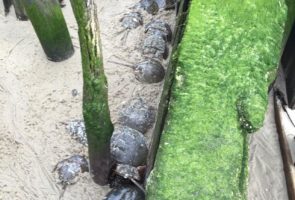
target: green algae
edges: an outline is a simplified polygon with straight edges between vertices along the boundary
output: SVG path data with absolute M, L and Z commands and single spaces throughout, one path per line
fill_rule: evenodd
M 83 113 L 88 143 L 88 148 L 91 172 L 95 182 L 101 185 L 107 184 L 109 172 L 111 165 L 109 148 L 110 144 L 110 140 L 113 130 L 113 125 L 110 118 L 110 114 L 108 104 L 108 98 L 107 81 L 104 72 L 102 59 L 101 45 L 99 35 L 99 30 L 96 13 L 96 7 L 93 1 L 89 1 L 89 7 L 87 7 L 85 0 L 71 0 L 72 8 L 79 28 L 78 31 L 80 41 L 83 73 Z
M 43 49 L 49 60 L 56 61 L 61 61 L 66 59 L 70 57 L 74 53 L 74 49 L 72 43 L 67 27 L 66 23 L 61 10 L 59 3 L 55 0 L 21 0 L 24 6 L 27 14 L 33 26 L 43 48 Z
M 147 188 L 147 199 L 154 200 L 179 199 L 196 199 L 213 200 L 246 199 L 246 193 L 248 149 L 248 139 L 247 134 L 262 126 L 265 111 L 267 104 L 267 89 L 274 77 L 279 58 L 285 23 L 287 19 L 287 8 L 284 0 L 226 0 L 222 1 L 208 0 L 192 0 L 187 24 L 183 40 L 179 48 L 177 68 L 167 119 L 162 136 L 156 160 L 155 167 L 149 178 Z

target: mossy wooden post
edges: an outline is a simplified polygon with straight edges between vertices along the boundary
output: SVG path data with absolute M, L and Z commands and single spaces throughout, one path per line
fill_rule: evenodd
M 32 24 L 48 59 L 52 61 L 62 61 L 70 57 L 74 53 L 74 49 L 72 43 L 60 6 L 57 0 L 22 0 L 24 6 L 28 17 Z
M 178 196 L 182 199 L 210 199 L 243 200 L 247 199 L 248 155 L 248 134 L 262 126 L 268 101 L 267 89 L 274 76 L 279 59 L 282 40 L 287 13 L 284 1 L 272 0 L 249 0 L 245 1 L 235 0 L 226 1 L 206 0 L 192 0 L 189 9 L 189 13 L 184 34 L 178 51 L 176 65 L 177 69 L 171 90 L 171 96 L 167 115 L 158 150 L 154 167 L 147 181 L 147 200 L 164 199 L 174 199 Z
M 5 11 L 5 15 L 7 15 L 9 13 L 11 5 L 12 5 L 12 0 L 3 0 L 3 3 Z
M 88 142 L 90 166 L 94 181 L 101 185 L 107 184 L 111 166 L 110 151 L 109 147 L 110 145 L 110 140 L 113 130 L 113 126 L 111 122 L 108 104 L 107 83 L 103 68 L 101 48 L 99 36 L 99 30 L 96 12 L 96 6 L 92 0 L 87 0 L 87 6 L 85 0 L 71 0 L 73 10 L 79 29 L 78 28 L 81 50 L 83 73 L 83 79 L 84 83 L 83 90 L 83 114 L 85 123 Z
M 16 16 L 19 20 L 24 21 L 28 19 L 25 13 L 25 10 L 21 0 L 13 0 L 12 2 L 14 6 Z

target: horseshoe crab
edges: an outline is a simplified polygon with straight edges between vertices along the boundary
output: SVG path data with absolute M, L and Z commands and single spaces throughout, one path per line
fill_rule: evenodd
M 148 150 L 145 138 L 142 134 L 136 130 L 133 129 L 126 126 L 120 126 L 115 129 L 111 138 L 111 143 L 110 148 L 112 159 L 116 161 L 117 163 L 121 164 L 125 164 L 137 167 L 141 165 L 145 165 L 147 157 L 148 151 Z
M 164 39 L 162 35 L 154 34 L 156 35 L 150 35 L 146 38 L 145 38 L 142 51 L 145 56 L 161 59 L 165 59 L 168 57 L 169 51 L 169 50 Z
M 132 68 L 134 71 L 135 78 L 139 81 L 143 83 L 147 83 L 149 84 L 161 82 L 164 79 L 165 75 L 165 70 L 162 64 L 158 61 L 154 59 L 147 59 L 135 65 L 121 63 L 113 61 L 109 61 L 109 62 Z
M 155 120 L 155 111 L 153 107 L 147 105 L 145 101 L 141 98 L 135 98 L 137 99 L 132 99 L 128 104 L 124 104 L 121 109 L 119 113 L 118 123 L 122 125 L 127 126 L 138 131 L 142 133 L 145 133 L 153 124 Z
M 143 25 L 143 20 L 142 15 L 138 12 L 132 12 L 128 13 L 124 14 L 124 15 L 120 20 L 121 24 L 124 29 L 134 29 L 138 27 L 139 26 Z
M 134 186 L 130 185 L 126 186 L 123 186 L 117 187 L 111 190 L 104 198 L 104 200 L 143 200 L 145 199 L 145 195 L 143 191 L 142 191 L 138 188 Z
M 141 184 L 143 181 L 145 176 L 146 166 L 142 166 L 134 167 L 129 165 L 121 164 L 116 164 L 113 168 L 113 174 L 112 172 L 109 178 L 109 183 L 111 188 L 118 187 L 118 186 L 134 184 L 138 187 L 143 191 L 145 190 Z
M 171 42 L 172 38 L 172 31 L 169 24 L 161 20 L 153 20 L 145 26 L 145 33 L 149 35 L 158 35 L 162 36 L 165 41 L 170 42 Z
M 63 160 L 59 162 L 58 162 L 53 171 L 57 171 L 58 173 L 58 177 L 60 181 L 64 188 L 68 185 L 76 183 L 78 181 L 78 177 L 79 173 L 88 172 L 89 170 L 88 163 L 85 157 L 83 156 L 78 155 L 74 155 L 69 158 Z
M 154 0 L 141 0 L 139 3 L 139 7 L 144 9 L 145 10 L 150 14 L 154 15 L 158 13 L 159 9 L 159 7 L 156 1 Z

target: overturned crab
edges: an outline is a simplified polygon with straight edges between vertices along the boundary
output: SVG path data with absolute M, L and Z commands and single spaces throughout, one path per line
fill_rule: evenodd
M 145 170 L 145 166 L 134 167 L 129 165 L 122 164 L 118 164 L 116 167 L 115 172 L 122 177 L 126 178 L 124 179 L 128 179 L 135 180 L 140 182 L 142 181 L 144 172 L 143 173 L 141 172 Z
M 79 173 L 87 172 L 89 171 L 88 164 L 88 163 L 85 157 L 83 156 L 77 155 L 75 155 L 63 160 L 58 163 L 57 164 L 54 169 L 53 171 L 57 171 L 60 182 L 63 186 L 64 188 L 68 185 L 76 183 L 78 181 L 78 177 Z
M 154 35 L 150 35 L 146 38 L 145 38 L 142 51 L 144 55 L 150 57 L 160 59 L 165 59 L 168 57 L 169 51 L 168 46 L 167 46 L 165 41 L 161 35 L 156 34 Z
M 161 63 L 156 60 L 152 59 L 148 59 L 146 60 L 141 62 L 136 65 L 134 69 L 134 73 L 137 80 L 144 83 L 156 83 L 160 82 L 164 79 L 165 75 L 165 70 L 162 65 Z
M 86 146 L 87 146 L 87 138 L 85 129 L 85 125 L 83 120 L 74 120 L 67 123 L 66 124 L 66 128 L 68 132 L 69 132 L 72 137 L 80 143 Z
M 134 167 L 129 165 L 119 164 L 118 164 L 110 178 L 110 187 L 113 188 L 107 195 L 104 199 L 109 200 L 120 200 L 144 200 L 145 192 L 145 190 L 142 184 L 143 179 L 145 172 L 145 166 Z
M 139 132 L 133 129 L 126 126 L 121 126 L 116 128 L 111 138 L 111 149 L 110 147 L 111 155 L 113 160 L 120 164 L 125 164 L 137 167 L 141 165 L 145 165 L 147 157 L 148 151 L 148 150 L 145 137 Z
M 148 105 L 147 104 L 142 98 L 135 98 L 137 99 L 132 99 L 128 104 L 124 104 L 121 109 L 119 113 L 118 123 L 122 125 L 127 126 L 141 132 L 141 133 L 145 133 L 149 128 L 151 128 L 155 120 L 155 112 L 154 108 Z
M 174 9 L 176 4 L 176 0 L 155 0 L 157 3 L 160 9 L 166 9 L 166 10 L 170 9 Z
M 168 42 L 171 42 L 172 38 L 172 31 L 169 24 L 161 20 L 153 20 L 145 26 L 145 33 L 148 35 L 158 35 L 162 37 L 163 37 L 164 40 Z
M 130 165 L 122 164 L 115 164 L 113 167 L 112 173 L 110 174 L 109 179 L 110 187 L 112 188 L 124 185 L 127 185 L 134 184 L 138 187 L 144 191 L 142 184 L 144 180 L 146 170 L 146 166 L 145 165 L 143 166 L 134 167 Z

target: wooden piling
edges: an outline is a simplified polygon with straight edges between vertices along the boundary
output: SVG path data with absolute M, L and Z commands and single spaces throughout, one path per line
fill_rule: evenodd
M 74 49 L 72 43 L 60 6 L 57 0 L 21 0 L 25 8 L 27 15 L 31 22 L 39 39 L 45 53 L 48 59 L 52 61 L 62 61 L 70 57 L 74 53 Z

